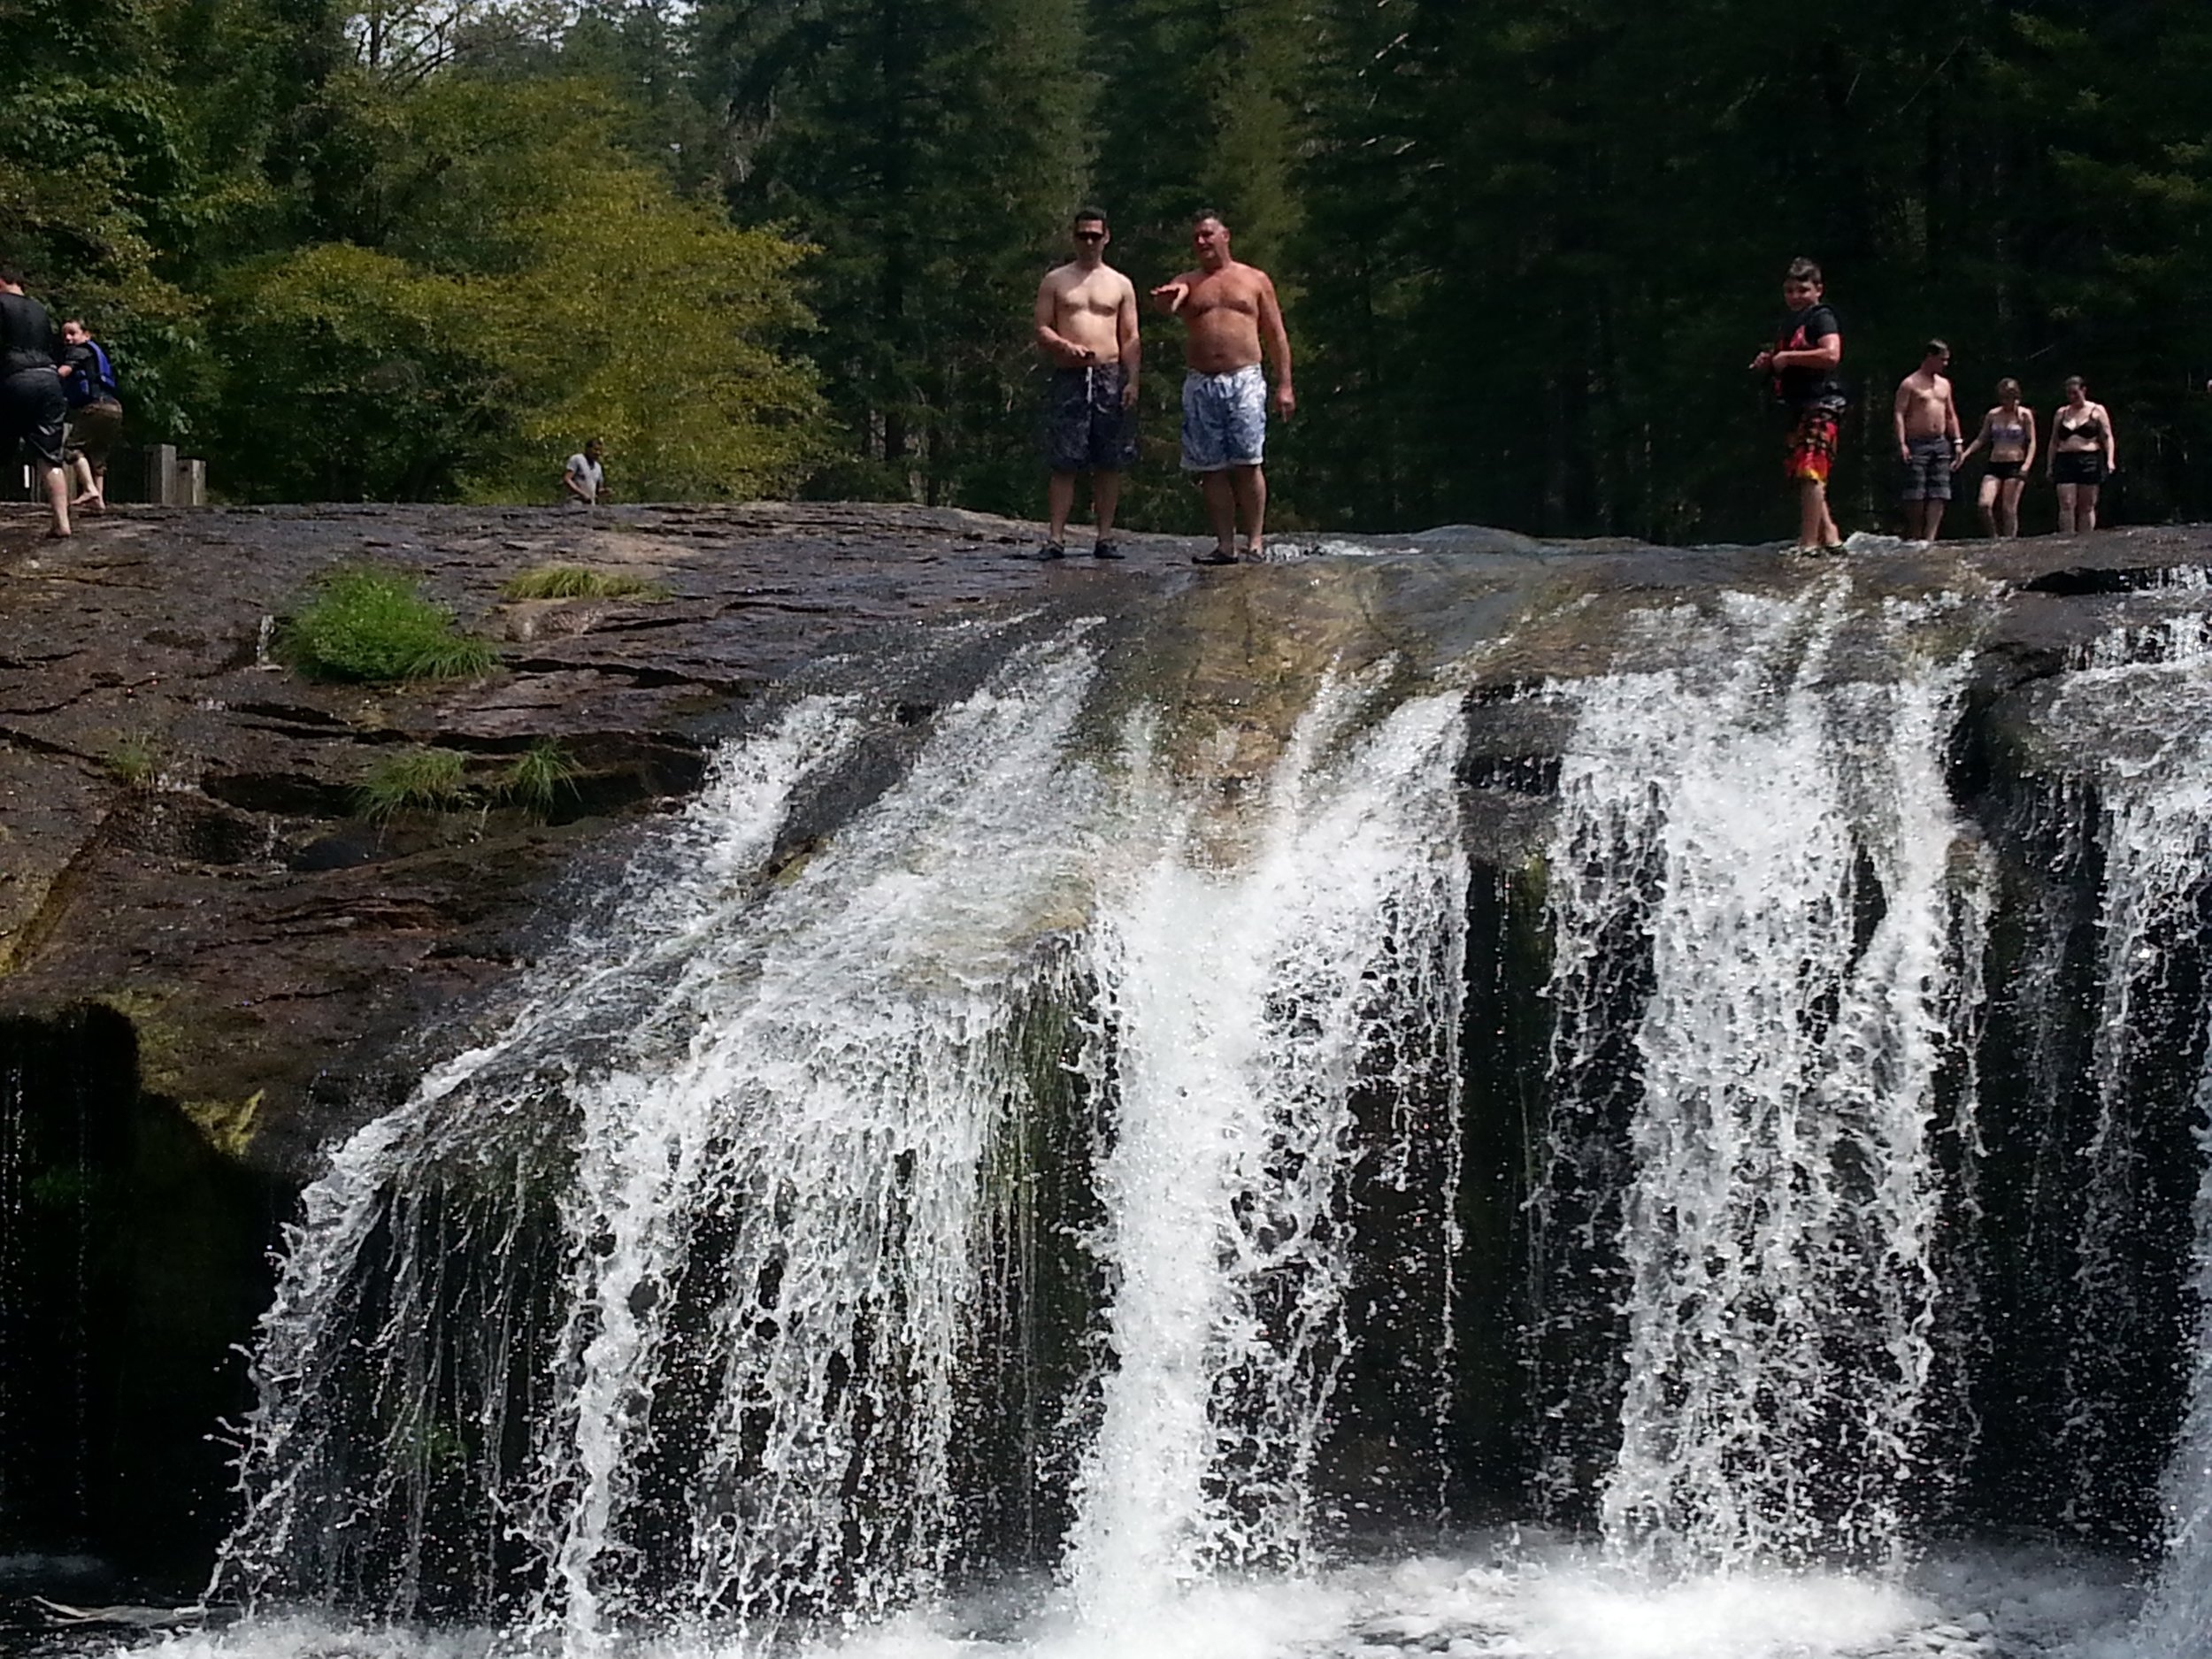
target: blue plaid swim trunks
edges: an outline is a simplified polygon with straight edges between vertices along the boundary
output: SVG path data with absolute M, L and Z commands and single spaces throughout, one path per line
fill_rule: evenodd
M 1203 473 L 1240 465 L 1258 465 L 1263 462 L 1265 440 L 1267 387 L 1261 365 L 1255 364 L 1226 373 L 1188 373 L 1184 383 L 1182 399 L 1181 466 L 1185 472 Z

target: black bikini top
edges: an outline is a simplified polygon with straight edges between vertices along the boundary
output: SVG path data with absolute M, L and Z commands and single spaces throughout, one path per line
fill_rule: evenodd
M 2062 420 L 2056 422 L 2060 436 L 2071 439 L 2101 440 L 2105 434 L 2102 421 L 2093 414 L 2077 424 L 2070 424 Z

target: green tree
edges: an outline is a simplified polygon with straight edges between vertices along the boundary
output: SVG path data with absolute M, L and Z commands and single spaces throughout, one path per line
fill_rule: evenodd
M 826 392 L 852 439 L 848 460 L 825 472 L 825 491 L 1009 507 L 1035 493 L 1031 448 L 1033 365 L 1025 319 L 1037 280 L 1056 255 L 1085 180 L 1092 83 L 1078 0 L 718 0 L 700 10 L 703 73 L 726 116 L 732 169 L 728 199 L 743 222 L 787 227 L 822 250 L 810 269 Z
M 395 106 L 399 132 L 360 173 L 355 223 L 385 229 L 383 247 L 322 242 L 242 265 L 219 291 L 219 340 L 228 371 L 222 472 L 246 493 L 279 498 L 546 498 L 562 457 L 593 431 L 609 439 L 627 494 L 664 499 L 791 490 L 824 449 L 824 424 L 811 368 L 783 352 L 811 323 L 790 280 L 803 249 L 769 234 L 735 229 L 710 205 L 678 199 L 664 175 L 618 147 L 614 104 L 588 82 L 485 81 L 452 73 L 426 82 Z

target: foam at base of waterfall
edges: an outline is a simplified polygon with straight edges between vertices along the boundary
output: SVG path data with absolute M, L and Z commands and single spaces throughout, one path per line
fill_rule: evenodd
M 2044 1549 L 1965 1550 L 1932 1558 L 1900 1581 L 1845 1572 L 1750 1572 L 1654 1581 L 1617 1570 L 1577 1548 L 1515 1537 L 1471 1540 L 1451 1552 L 1348 1565 L 1310 1577 L 1224 1579 L 1196 1586 L 1109 1629 L 1079 1621 L 1062 1593 L 1007 1583 L 949 1607 L 817 1635 L 796 1649 L 796 1659 L 2152 1659 L 2128 1632 L 2138 1594 L 2121 1564 Z M 248 1628 L 176 1637 L 133 1650 L 86 1643 L 79 1654 L 135 1652 L 164 1659 L 518 1659 L 542 1652 L 510 1635 L 349 1628 L 317 1618 L 270 1618 Z M 765 1659 L 764 1650 L 705 1633 L 663 1632 L 620 1643 L 618 1659 Z

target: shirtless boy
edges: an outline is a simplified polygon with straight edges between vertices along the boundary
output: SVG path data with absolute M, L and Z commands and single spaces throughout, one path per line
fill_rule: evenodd
M 1192 234 L 1197 265 L 1151 291 L 1161 311 L 1184 319 L 1187 373 L 1183 390 L 1182 467 L 1201 477 L 1216 545 L 1194 561 L 1205 565 L 1236 563 L 1235 533 L 1242 525 L 1248 557 L 1262 556 L 1266 493 L 1263 467 L 1268 393 L 1261 365 L 1263 348 L 1274 370 L 1273 410 L 1288 420 L 1295 408 L 1290 347 L 1274 287 L 1266 273 L 1233 258 L 1228 228 L 1210 209 L 1196 216 Z
M 1900 383 L 1893 400 L 1893 414 L 1899 454 L 1904 467 L 1902 497 L 1907 540 L 1932 542 L 1937 539 L 1943 513 L 1952 492 L 1951 480 L 1961 449 L 1962 434 L 1951 383 L 1942 372 L 1951 360 L 1949 347 L 1939 339 L 1926 343 L 1921 366 Z
M 1136 459 L 1135 420 L 1141 350 L 1134 288 L 1129 279 L 1103 262 L 1110 233 L 1103 211 L 1088 207 L 1077 211 L 1071 226 L 1076 257 L 1049 273 L 1041 281 L 1034 304 L 1034 337 L 1051 367 L 1045 403 L 1050 530 L 1042 548 L 1016 556 L 1051 561 L 1064 557 L 1064 538 L 1075 498 L 1078 474 L 1089 473 L 1096 527 L 1093 557 L 1106 560 L 1123 557 L 1111 537 L 1123 471 Z

